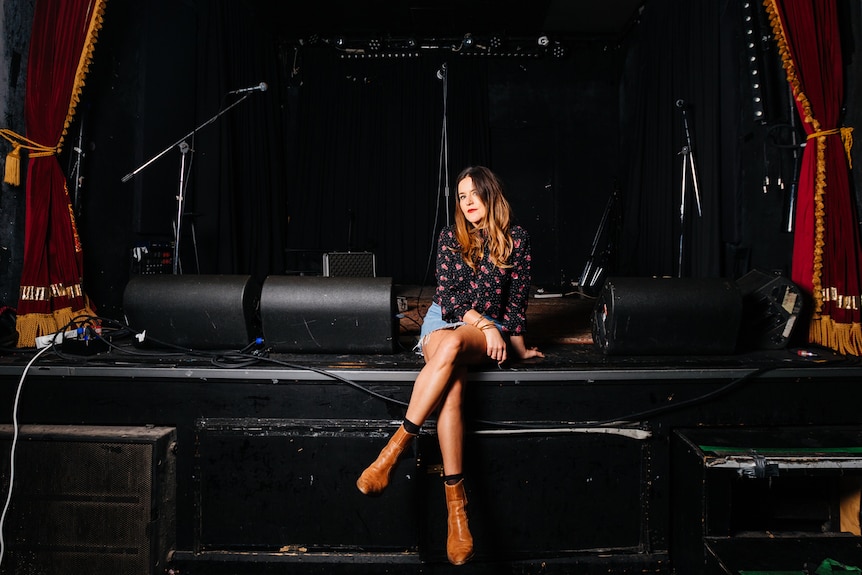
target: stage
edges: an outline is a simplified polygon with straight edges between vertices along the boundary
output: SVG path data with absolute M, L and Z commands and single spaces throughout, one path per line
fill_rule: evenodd
M 399 309 L 395 353 L 274 353 L 262 345 L 239 350 L 180 351 L 136 345 L 132 336 L 116 339 L 103 353 L 23 350 L 0 355 L 5 449 L 9 450 L 18 423 L 16 492 L 5 530 L 10 541 L 6 572 L 32 561 L 61 561 L 74 572 L 222 574 L 289 573 L 737 573 L 742 570 L 812 572 L 825 558 L 862 565 L 862 537 L 846 533 L 847 488 L 862 480 L 862 435 L 856 388 L 862 377 L 860 361 L 811 347 L 744 351 L 721 355 L 608 354 L 591 342 L 595 298 L 535 291 L 528 310 L 529 342 L 543 350 L 546 358 L 472 368 L 465 406 L 468 418 L 466 465 L 470 519 L 477 556 L 467 567 L 450 567 L 445 558 L 445 508 L 433 419 L 398 467 L 387 493 L 375 499 L 360 495 L 353 482 L 399 423 L 422 360 L 412 350 L 432 289 L 396 286 Z M 66 525 L 121 525 L 66 533 Z M 30 533 L 52 543 L 35 546 Z M 8 462 L 1 469 L 8 485 Z

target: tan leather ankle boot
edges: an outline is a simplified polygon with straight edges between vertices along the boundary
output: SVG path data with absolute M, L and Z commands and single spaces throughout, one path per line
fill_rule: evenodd
M 380 453 L 377 458 L 369 467 L 365 469 L 356 482 L 357 487 L 364 495 L 378 495 L 388 486 L 391 472 L 403 452 L 415 436 L 405 431 L 401 425 Z
M 463 565 L 473 557 L 473 539 L 469 529 L 466 511 L 467 500 L 463 479 L 454 485 L 444 484 L 446 495 L 448 511 L 448 522 L 447 555 L 450 562 L 454 565 Z

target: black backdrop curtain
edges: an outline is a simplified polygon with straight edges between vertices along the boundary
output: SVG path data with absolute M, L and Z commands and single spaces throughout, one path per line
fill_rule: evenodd
M 292 171 L 285 136 L 289 131 L 290 109 L 271 104 L 284 98 L 286 87 L 281 80 L 280 62 L 275 56 L 275 40 L 260 23 L 263 16 L 247 5 L 228 0 L 202 4 L 199 9 L 198 58 L 203 64 L 196 67 L 198 122 L 204 122 L 215 110 L 223 110 L 243 96 L 225 94 L 232 90 L 267 83 L 267 91 L 246 92 L 246 99 L 220 117 L 212 133 L 201 134 L 195 144 L 195 169 L 190 177 L 194 184 L 188 199 L 187 213 L 194 214 L 197 237 L 214 238 L 215 242 L 200 249 L 200 272 L 249 274 L 262 282 L 267 275 L 284 269 L 283 233 L 290 190 L 289 175 Z M 186 263 L 185 271 L 197 272 Z M 188 249 L 182 261 L 189 262 Z
M 728 41 L 743 42 L 733 36 L 740 20 L 736 2 L 692 2 L 688 0 L 652 2 L 643 13 L 639 37 L 631 52 L 623 90 L 625 95 L 622 146 L 628 163 L 622 188 L 623 206 L 623 227 L 618 265 L 620 274 L 635 276 L 717 277 L 726 274 L 723 256 L 725 243 L 737 242 L 738 223 L 733 220 L 736 209 L 739 167 L 739 156 L 722 152 L 723 142 L 731 142 L 727 149 L 738 150 L 739 107 L 736 100 L 738 81 L 735 60 L 724 55 Z M 684 221 L 681 216 L 683 163 L 682 150 L 686 143 L 679 100 L 686 107 L 691 131 L 693 155 L 699 188 L 702 215 L 698 217 L 692 184 L 688 184 Z M 683 262 L 679 269 L 680 236 L 683 240 Z
M 219 121 L 219 136 L 215 141 L 201 139 L 197 145 L 198 169 L 189 211 L 198 214 L 198 236 L 218 238 L 216 250 L 202 250 L 201 271 L 212 273 L 250 273 L 260 280 L 304 265 L 297 257 L 319 258 L 323 251 L 373 251 L 377 257 L 378 275 L 389 275 L 411 284 L 426 280 L 427 258 L 433 251 L 437 233 L 454 201 L 453 176 L 467 164 L 489 162 L 486 61 L 404 58 L 369 60 L 342 59 L 330 44 L 279 44 L 264 13 L 239 3 L 226 0 L 203 5 L 199 48 L 204 65 L 199 67 L 199 110 L 218 108 L 212 95 L 266 81 L 267 92 L 254 94 Z M 448 128 L 448 159 L 442 156 L 445 96 Z M 446 62 L 448 81 L 446 88 L 436 72 Z M 448 180 L 451 188 L 448 209 L 443 195 Z
M 300 90 L 296 105 L 298 162 L 297 174 L 289 200 L 288 249 L 317 249 L 329 251 L 370 251 L 376 253 L 379 273 L 417 284 L 426 277 L 427 257 L 433 253 L 437 232 L 454 206 L 454 175 L 468 163 L 489 163 L 486 63 L 468 59 L 452 60 L 403 58 L 372 60 L 344 60 L 329 46 L 303 49 L 299 63 Z M 444 96 L 449 157 L 443 156 Z M 446 63 L 447 84 L 436 75 L 442 64 Z M 447 208 L 445 192 L 447 180 L 450 194 Z
M 535 237 L 535 277 L 548 281 L 576 277 L 589 251 L 589 243 L 618 171 L 616 100 L 621 51 L 591 44 L 577 48 L 568 59 L 473 58 L 445 50 L 424 50 L 419 58 L 344 59 L 330 42 L 285 35 L 263 3 L 228 0 L 181 2 L 154 0 L 155 4 L 118 3 L 108 10 L 103 42 L 109 47 L 88 85 L 85 139 L 92 142 L 86 168 L 90 177 L 84 195 L 85 245 L 95 246 L 85 262 L 92 297 L 107 317 L 120 314 L 123 286 L 142 266 L 129 254 L 141 247 L 158 249 L 173 238 L 180 152 L 175 148 L 127 181 L 120 181 L 178 138 L 201 125 L 188 139 L 191 149 L 180 249 L 183 273 L 252 274 L 257 280 L 307 266 L 320 270 L 323 251 L 371 250 L 378 256 L 377 272 L 405 284 L 427 283 L 437 232 L 454 209 L 454 176 L 467 164 L 486 164 L 504 177 L 517 215 Z M 250 92 L 243 101 L 229 91 L 267 83 L 267 90 Z M 447 128 L 448 156 L 441 157 L 444 120 Z M 448 77 L 445 87 L 437 72 L 445 62 Z M 304 251 L 310 261 L 296 261 Z
M 681 157 L 684 138 L 678 99 L 688 101 L 704 217 L 695 219 L 689 203 L 685 275 L 717 275 L 723 272 L 723 249 L 739 241 L 739 149 L 738 52 L 739 8 L 735 2 L 660 0 L 647 4 L 633 35 L 619 46 L 573 45 L 571 58 L 524 60 L 475 58 L 444 51 L 424 51 L 419 58 L 343 59 L 330 41 L 287 38 L 260 3 L 222 0 L 177 3 L 155 0 L 158 11 L 136 3 L 119 3 L 107 14 L 103 40 L 111 47 L 89 86 L 92 106 L 88 125 L 96 151 L 89 156 L 85 245 L 99 245 L 86 262 L 92 297 L 109 316 L 119 309 L 119 296 L 128 278 L 129 247 L 150 239 L 169 240 L 176 193 L 178 154 L 175 150 L 124 185 L 119 179 L 173 140 L 239 99 L 228 91 L 268 83 L 266 92 L 257 91 L 192 137 L 194 152 L 185 212 L 195 224 L 201 265 L 191 256 L 188 221 L 183 236 L 183 273 L 250 273 L 259 280 L 298 267 L 290 258 L 305 250 L 318 267 L 322 251 L 371 250 L 378 256 L 378 273 L 408 284 L 426 283 L 437 231 L 453 208 L 454 175 L 467 164 L 484 163 L 505 176 L 519 218 L 534 237 L 534 275 L 540 286 L 577 279 L 612 188 L 619 188 L 625 210 L 616 272 L 632 275 L 677 275 Z M 448 128 L 448 170 L 442 174 L 441 141 L 444 117 Z M 448 91 L 444 116 L 444 86 L 436 72 L 447 63 Z M 620 86 L 620 67 L 625 57 L 629 72 Z M 449 205 L 443 205 L 446 182 L 450 187 Z
M 140 273 L 132 252 L 144 248 L 154 255 L 174 238 L 180 182 L 185 186 L 180 238 L 181 273 L 250 274 L 262 281 L 273 270 L 283 270 L 283 226 L 290 169 L 285 144 L 287 114 L 276 104 L 282 90 L 278 83 L 279 63 L 273 52 L 274 41 L 253 7 L 226 0 L 196 3 L 155 0 L 147 3 L 109 3 L 104 26 L 106 54 L 96 65 L 85 91 L 83 137 L 90 149 L 85 166 L 88 176 L 83 195 L 83 243 L 93 247 L 85 263 L 93 298 L 103 315 L 114 317 L 121 311 L 119 298 L 131 273 Z M 229 91 L 263 82 L 270 84 L 267 91 L 230 96 Z M 190 150 L 182 155 L 179 146 L 168 147 L 183 137 Z

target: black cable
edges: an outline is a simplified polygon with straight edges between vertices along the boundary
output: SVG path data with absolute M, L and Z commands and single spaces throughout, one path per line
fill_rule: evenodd
M 720 388 L 709 393 L 676 403 L 663 406 L 614 418 L 594 422 L 578 423 L 575 427 L 603 427 L 621 422 L 634 423 L 640 420 L 708 401 L 731 391 L 745 381 L 773 370 L 777 368 L 772 367 L 753 370 L 747 374 L 728 383 Z M 572 422 L 561 422 L 545 425 L 506 423 L 476 420 L 480 423 L 491 425 L 515 428 L 551 428 L 565 426 L 572 426 Z
M 334 373 L 328 370 L 311 366 L 298 364 L 274 359 L 270 357 L 258 356 L 259 360 L 295 369 L 311 371 L 325 376 L 341 382 L 386 402 L 401 406 L 407 408 L 407 403 L 378 393 L 354 381 Z
M 343 383 L 357 390 L 388 403 L 406 408 L 408 403 L 379 393 L 357 382 L 322 368 L 276 359 L 269 356 L 271 350 L 260 347 L 264 344 L 263 338 L 258 338 L 241 350 L 224 352 L 209 352 L 185 348 L 150 338 L 146 340 L 169 349 L 178 350 L 169 357 L 185 357 L 208 358 L 213 366 L 229 369 L 243 368 L 264 362 L 289 368 L 313 372 Z M 634 425 L 640 420 L 707 402 L 732 391 L 745 382 L 774 370 L 776 367 L 754 369 L 746 374 L 711 392 L 679 402 L 600 421 L 583 423 L 561 422 L 542 424 L 533 423 L 525 424 L 485 420 L 473 420 L 477 423 L 488 426 L 513 429 L 550 429 L 562 427 L 586 427 L 597 428 L 624 422 Z M 118 332 L 135 333 L 128 327 L 108 319 L 91 316 L 78 316 L 69 322 L 66 327 L 70 327 L 82 318 L 92 322 L 115 325 Z M 165 357 L 165 352 L 161 349 L 157 354 L 133 352 L 115 344 L 103 335 L 93 334 L 105 340 L 111 350 L 133 355 Z M 62 358 L 74 359 L 61 351 L 54 342 L 52 351 Z M 815 363 L 805 362 L 801 364 L 816 367 L 823 366 L 823 361 Z M 860 358 L 847 359 L 843 357 L 842 364 L 850 361 L 858 363 Z M 76 360 L 86 360 L 88 356 L 81 357 L 75 356 Z M 262 348 L 250 351 L 255 347 Z

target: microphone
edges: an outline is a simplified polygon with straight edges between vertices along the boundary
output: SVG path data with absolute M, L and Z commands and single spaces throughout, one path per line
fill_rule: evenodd
M 686 107 L 686 102 L 682 99 L 678 99 L 676 102 L 676 106 L 679 108 L 683 108 Z
M 441 80 L 443 80 L 446 75 L 447 69 L 447 64 L 443 63 L 436 73 L 436 77 Z
M 250 92 L 257 91 L 265 92 L 268 87 L 265 82 L 261 82 L 259 85 L 247 88 L 235 90 L 228 92 L 230 94 L 237 94 Z

